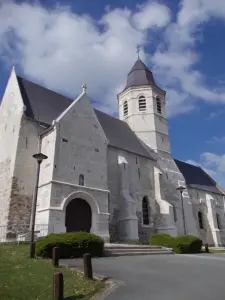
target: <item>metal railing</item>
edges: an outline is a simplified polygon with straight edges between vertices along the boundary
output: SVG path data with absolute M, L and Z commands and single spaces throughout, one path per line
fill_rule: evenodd
M 25 225 L 21 226 L 0 226 L 0 243 L 4 243 L 23 242 L 30 241 L 30 226 L 28 225 Z M 35 227 L 35 241 L 39 238 L 43 237 L 50 233 L 54 233 L 54 227 L 53 225 L 45 224 L 36 224 Z

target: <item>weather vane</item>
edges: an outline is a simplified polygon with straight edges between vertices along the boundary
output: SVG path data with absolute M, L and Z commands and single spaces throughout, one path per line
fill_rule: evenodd
M 141 46 L 139 45 L 137 45 L 136 50 L 137 48 L 136 53 L 138 53 L 138 58 L 139 60 L 139 55 L 141 48 Z

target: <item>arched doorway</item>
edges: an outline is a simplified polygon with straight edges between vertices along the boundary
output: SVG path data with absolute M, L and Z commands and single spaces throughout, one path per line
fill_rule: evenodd
M 92 213 L 91 208 L 88 203 L 84 200 L 79 198 L 77 198 L 70 201 L 66 208 L 65 224 L 66 228 L 66 232 L 70 232 L 83 231 L 90 232 L 92 223 Z

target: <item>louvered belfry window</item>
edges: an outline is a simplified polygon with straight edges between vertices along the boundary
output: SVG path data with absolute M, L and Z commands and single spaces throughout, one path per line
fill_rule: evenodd
M 128 103 L 129 102 L 125 101 L 123 107 L 124 112 L 124 116 L 128 115 Z
M 157 108 L 157 112 L 161 114 L 162 114 L 162 106 L 161 101 L 158 97 L 156 100 Z
M 144 96 L 140 96 L 138 99 L 139 105 L 139 111 L 145 111 L 146 109 L 146 98 Z

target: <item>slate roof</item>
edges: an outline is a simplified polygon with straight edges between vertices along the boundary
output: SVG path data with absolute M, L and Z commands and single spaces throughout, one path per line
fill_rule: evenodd
M 59 94 L 46 88 L 17 76 L 17 78 L 22 96 L 24 103 L 27 108 L 25 115 L 30 118 L 37 120 L 46 124 L 51 125 L 53 120 L 57 118 L 71 103 L 72 99 Z
M 149 158 L 154 159 L 151 155 L 145 148 L 139 140 L 138 138 L 130 128 L 128 124 L 120 120 L 119 119 L 106 114 L 98 110 L 94 110 L 100 123 L 106 135 L 106 136 L 109 141 L 111 146 L 129 151 L 133 152 L 145 157 Z
M 37 120 L 50 126 L 55 119 L 70 105 L 73 100 L 41 86 L 17 76 L 18 81 L 23 100 L 26 107 L 25 115 L 30 118 Z M 104 131 L 106 136 L 109 141 L 109 145 L 114 147 L 134 153 L 154 160 L 154 156 L 149 153 L 135 134 L 126 123 L 114 117 L 95 109 L 96 115 Z M 197 188 L 223 195 L 223 193 L 218 189 L 216 184 L 211 177 L 200 168 L 178 160 L 175 161 L 180 171 L 183 175 L 188 186 Z M 134 66 L 130 72 L 137 71 L 139 67 L 143 68 L 147 73 L 148 71 L 147 67 L 140 61 Z M 154 78 L 149 77 L 149 80 L 153 80 L 154 83 Z
M 224 195 L 219 189 L 217 186 L 216 182 L 204 171 L 201 167 L 192 165 L 176 159 L 175 158 L 175 162 L 178 168 L 183 175 L 185 179 L 187 186 L 194 188 L 201 189 L 209 192 L 218 193 L 216 194 Z
M 70 105 L 73 100 L 48 89 L 17 76 L 18 81 L 21 92 L 23 98 L 24 104 L 27 108 L 25 112 L 26 116 L 32 119 L 38 120 L 43 123 L 50 126 L 55 119 Z M 147 151 L 140 141 L 136 135 L 125 122 L 122 121 L 117 118 L 111 116 L 98 110 L 94 110 L 108 140 L 110 146 L 116 147 L 139 155 L 154 160 L 153 156 Z
M 155 85 L 156 87 L 156 83 L 155 81 L 152 73 L 144 63 L 139 59 L 135 62 L 135 63 L 130 72 L 128 73 L 127 78 L 127 82 L 126 86 L 124 90 L 130 87 L 144 85 Z

